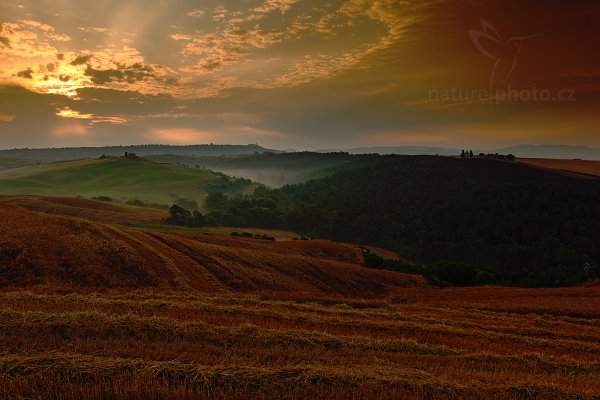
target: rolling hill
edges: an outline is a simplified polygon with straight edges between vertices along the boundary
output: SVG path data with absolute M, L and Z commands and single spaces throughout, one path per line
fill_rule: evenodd
M 225 225 L 286 229 L 314 237 L 378 246 L 395 251 L 405 258 L 421 264 L 462 263 L 470 282 L 487 283 L 526 286 L 564 286 L 600 277 L 600 251 L 596 244 L 600 239 L 600 180 L 569 176 L 555 170 L 532 167 L 524 164 L 483 158 L 466 159 L 429 156 L 373 156 L 362 157 L 350 167 L 344 168 L 325 178 L 271 190 L 260 188 L 251 199 L 233 199 L 214 204 L 206 220 Z M 448 281 L 436 272 L 431 278 L 438 281 Z
M 323 241 L 308 241 L 266 242 L 255 239 L 240 239 L 194 232 L 162 231 L 125 228 L 96 223 L 82 219 L 37 213 L 16 206 L 0 205 L 0 286 L 19 287 L 37 285 L 47 285 L 53 287 L 118 287 L 211 292 L 294 291 L 330 294 L 382 296 L 399 287 L 425 285 L 420 277 L 390 272 L 365 269 L 360 252 L 355 247 Z
M 575 146 L 555 144 L 541 145 L 522 144 L 497 149 L 479 149 L 471 148 L 476 155 L 481 152 L 486 153 L 513 154 L 518 157 L 531 158 L 572 159 L 577 158 L 591 160 L 600 160 L 600 149 L 583 146 Z M 343 149 L 339 149 L 321 150 L 321 152 L 342 151 L 352 154 L 369 154 L 376 153 L 380 154 L 413 155 L 438 155 L 456 156 L 461 153 L 461 148 L 434 147 L 432 146 L 376 146 L 372 147 L 366 147 Z M 468 143 L 464 149 L 469 150 Z
M 0 171 L 2 170 L 16 168 L 33 165 L 41 163 L 39 162 L 41 161 L 18 158 L 10 158 L 0 157 Z
M 19 206 L 31 211 L 41 212 L 48 214 L 81 218 L 100 223 L 124 225 L 135 224 L 148 225 L 163 224 L 163 219 L 169 216 L 168 211 L 144 207 L 139 207 L 77 198 L 65 197 L 33 196 L 29 195 L 25 196 L 12 196 L 0 195 L 0 204 Z
M 331 174 L 344 165 L 348 164 L 360 157 L 354 157 L 346 153 L 294 152 L 296 153 L 268 153 L 233 156 L 214 157 L 184 156 L 167 154 L 148 156 L 148 159 L 159 162 L 175 163 L 197 168 L 206 168 L 224 173 L 230 176 L 241 177 L 273 187 L 280 187 L 287 184 L 301 183 L 307 180 L 326 176 Z
M 512 153 L 518 157 L 529 158 L 540 158 L 563 159 L 571 159 L 600 160 L 600 149 L 583 146 L 576 146 L 552 144 L 546 145 L 539 145 L 523 144 L 504 148 L 494 151 L 503 154 L 507 154 Z
M 193 200 L 201 207 L 208 185 L 221 184 L 227 190 L 228 178 L 206 170 L 192 169 L 176 165 L 160 164 L 142 159 L 134 160 L 122 158 L 106 158 L 101 159 L 48 163 L 0 171 L 0 194 L 82 197 L 90 198 L 104 196 L 118 201 L 141 200 L 147 203 L 169 204 L 178 203 L 188 204 Z M 252 190 L 253 186 L 248 182 L 239 181 L 239 186 L 231 181 L 231 193 L 239 193 Z
M 147 400 L 164 398 L 225 399 L 307 398 L 320 399 L 374 398 L 423 400 L 457 398 L 504 399 L 542 398 L 595 399 L 600 391 L 596 376 L 600 373 L 599 286 L 593 282 L 581 287 L 554 289 L 520 289 L 496 287 L 435 289 L 426 285 L 421 277 L 364 268 L 362 254 L 352 246 L 320 240 L 271 242 L 186 231 L 161 231 L 95 222 L 140 217 L 139 209 L 80 199 L 0 196 L 0 202 L 0 258 L 0 398 L 109 399 Z M 71 213 L 84 218 L 54 215 Z
M 542 158 L 519 158 L 517 162 L 532 166 L 557 171 L 567 175 L 581 178 L 594 179 L 600 178 L 600 161 L 582 160 L 550 159 Z

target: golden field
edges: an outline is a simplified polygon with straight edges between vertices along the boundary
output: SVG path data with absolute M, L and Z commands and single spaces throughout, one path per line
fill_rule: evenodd
M 531 166 L 539 168 L 555 170 L 556 171 L 572 177 L 587 179 L 596 179 L 596 177 L 600 177 L 600 161 L 586 160 L 551 159 L 535 158 L 519 158 L 518 162 Z
M 600 399 L 600 285 L 592 283 L 581 287 L 557 289 L 524 289 L 491 287 L 439 289 L 428 287 L 421 277 L 365 268 L 359 251 L 348 245 L 322 241 L 292 241 L 270 242 L 193 232 L 138 229 L 31 211 L 10 205 L 0 205 L 0 398 L 21 399 L 279 399 L 444 399 L 448 398 L 493 399 Z

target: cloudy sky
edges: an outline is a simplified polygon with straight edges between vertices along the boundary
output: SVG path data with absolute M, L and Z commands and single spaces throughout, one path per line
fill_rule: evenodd
M 358 0 L 239 0 L 235 1 L 161 0 L 19 0 L 3 0 L 0 4 L 0 148 L 155 143 L 185 144 L 200 143 L 258 143 L 268 147 L 306 149 L 384 145 L 425 145 L 488 148 L 521 143 L 557 143 L 600 146 L 600 30 L 597 19 L 600 14 L 600 1 L 590 1 Z

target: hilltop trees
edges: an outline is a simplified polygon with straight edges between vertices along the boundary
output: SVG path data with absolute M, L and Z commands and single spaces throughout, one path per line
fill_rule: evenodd
M 165 222 L 170 224 L 177 225 L 192 227 L 202 227 L 206 224 L 204 216 L 196 210 L 192 212 L 184 208 L 174 204 L 169 208 L 170 217 L 166 218 Z

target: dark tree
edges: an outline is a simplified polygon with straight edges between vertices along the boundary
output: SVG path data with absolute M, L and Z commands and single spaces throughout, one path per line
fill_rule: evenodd
M 192 222 L 192 226 L 195 227 L 202 227 L 206 225 L 206 222 L 204 217 L 200 212 L 196 211 L 193 212 Z
M 191 212 L 175 204 L 174 204 L 169 208 L 170 216 L 166 221 L 173 224 L 180 225 L 185 225 L 192 217 Z

